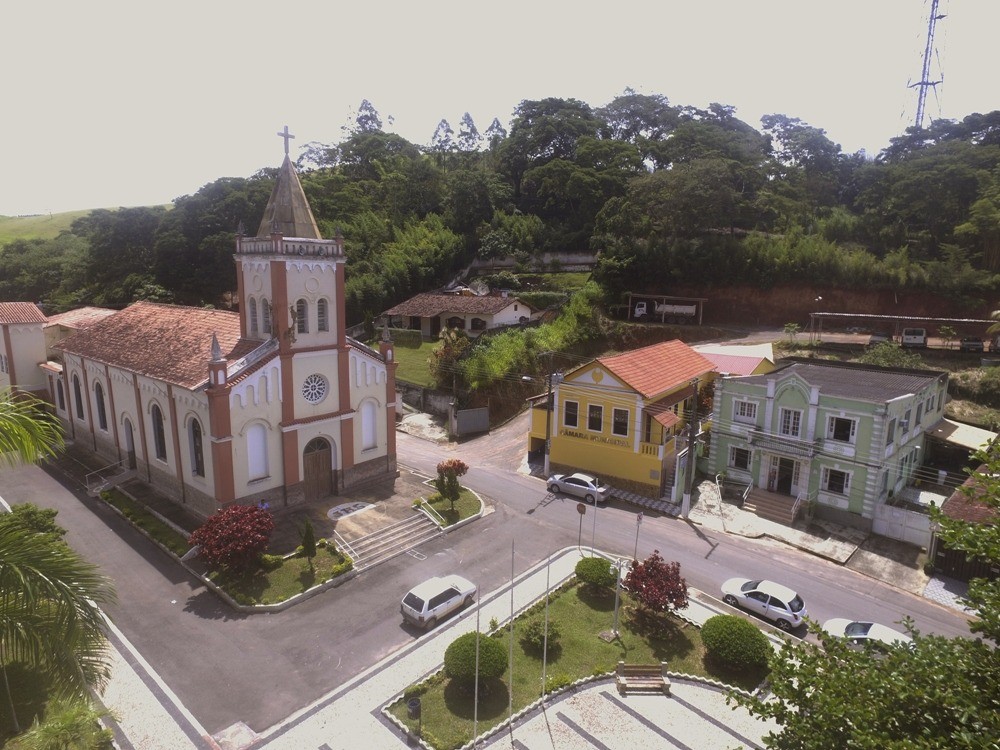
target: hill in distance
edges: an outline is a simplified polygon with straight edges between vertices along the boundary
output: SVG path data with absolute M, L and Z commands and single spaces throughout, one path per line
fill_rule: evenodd
M 58 213 L 49 213 L 12 217 L 0 216 L 0 247 L 17 239 L 53 239 L 63 232 L 70 230 L 73 221 L 88 214 L 95 209 L 84 209 L 80 210 Z M 115 208 L 107 210 L 118 210 Z

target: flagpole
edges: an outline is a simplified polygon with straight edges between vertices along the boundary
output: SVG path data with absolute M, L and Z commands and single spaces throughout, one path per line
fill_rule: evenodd
M 509 658 L 508 675 L 509 709 L 509 726 L 511 733 L 513 728 L 512 721 L 513 689 L 514 639 L 514 542 L 512 539 L 511 552 L 510 602 L 509 639 Z

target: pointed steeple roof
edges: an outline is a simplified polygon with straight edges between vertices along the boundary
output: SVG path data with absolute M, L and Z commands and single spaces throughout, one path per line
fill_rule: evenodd
M 275 184 L 262 218 L 257 237 L 268 237 L 276 233 L 286 237 L 322 239 L 297 174 L 287 153 L 286 154 Z

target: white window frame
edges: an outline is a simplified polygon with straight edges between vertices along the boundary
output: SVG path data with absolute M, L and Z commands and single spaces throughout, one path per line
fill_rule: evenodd
M 612 434 L 621 437 L 629 437 L 629 430 L 630 414 L 629 409 L 613 408 L 612 430 Z M 620 432 L 618 428 L 618 418 L 621 413 L 624 413 L 624 432 Z
M 779 409 L 779 435 L 787 437 L 792 437 L 797 438 L 801 437 L 802 417 L 802 411 L 783 407 Z
M 757 413 L 757 403 L 753 401 L 738 399 L 733 402 L 733 419 L 735 422 L 748 423 L 752 424 L 756 423 Z
M 838 415 L 829 415 L 827 426 L 827 439 L 848 444 L 855 444 L 856 440 L 857 420 L 852 418 Z M 850 423 L 849 436 L 846 441 L 835 437 L 836 427 L 838 421 L 844 421 Z
M 753 454 L 751 449 L 742 446 L 730 445 L 729 450 L 728 467 L 739 471 L 750 472 L 752 468 Z M 744 467 L 737 464 L 736 457 L 738 451 L 746 454 L 746 466 Z
M 821 486 L 824 491 L 833 494 L 848 496 L 850 492 L 852 473 L 844 470 L 830 467 L 823 467 L 821 481 Z M 831 489 L 830 484 L 830 479 L 833 471 L 844 476 L 843 490 Z
M 579 428 L 579 419 L 580 415 L 579 402 L 574 400 L 565 400 L 563 403 L 563 423 L 564 427 Z M 571 403 L 575 406 L 574 421 L 572 424 L 568 422 L 568 408 Z
M 886 434 L 886 438 L 885 445 L 888 446 L 892 444 L 895 440 L 896 422 L 896 418 L 894 417 L 889 420 L 887 427 Z
M 601 404 L 588 404 L 587 415 L 587 430 L 593 432 L 603 432 L 603 418 L 604 406 Z M 599 417 L 599 426 L 596 430 L 591 426 L 592 420 L 592 415 L 595 414 L 594 409 L 599 411 L 595 412 Z

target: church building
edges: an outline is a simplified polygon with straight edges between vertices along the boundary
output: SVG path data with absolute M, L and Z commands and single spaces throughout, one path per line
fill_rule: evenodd
M 397 476 L 395 438 L 396 398 L 393 347 L 386 337 L 376 350 L 346 335 L 344 277 L 346 261 L 342 238 L 322 239 L 289 155 L 286 127 L 285 158 L 256 236 L 236 236 L 235 257 L 239 312 L 139 302 L 75 329 L 50 347 L 48 355 L 36 368 L 72 445 L 122 465 L 199 516 L 208 516 L 226 504 L 267 502 L 275 509 L 351 490 L 362 484 Z M 18 308 L 17 333 L 36 330 L 44 352 L 43 323 Z

